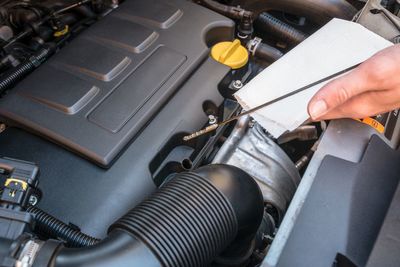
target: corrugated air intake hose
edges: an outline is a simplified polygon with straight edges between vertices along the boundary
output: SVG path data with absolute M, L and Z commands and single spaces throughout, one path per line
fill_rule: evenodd
M 261 192 L 254 180 L 245 172 L 235 167 L 226 165 L 209 165 L 198 169 L 194 172 L 180 173 L 164 185 L 152 196 L 134 208 L 110 227 L 108 237 L 94 246 L 78 249 L 58 248 L 54 254 L 44 250 L 39 252 L 45 255 L 53 255 L 45 262 L 36 262 L 50 266 L 95 266 L 100 267 L 104 266 L 113 267 L 132 266 L 195 267 L 206 266 L 228 248 L 230 244 L 246 243 L 253 239 L 262 219 L 263 213 L 263 200 Z M 41 261 L 47 257 L 36 257 Z

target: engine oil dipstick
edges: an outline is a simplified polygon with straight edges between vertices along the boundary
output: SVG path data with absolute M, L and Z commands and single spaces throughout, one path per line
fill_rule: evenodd
M 184 142 L 185 141 L 188 141 L 198 137 L 199 136 L 200 136 L 213 131 L 218 128 L 221 124 L 216 123 L 206 127 L 203 129 L 186 136 L 183 137 Z
M 343 74 L 359 66 L 363 62 L 356 64 L 345 69 L 323 78 L 317 81 L 302 87 L 291 92 L 269 101 L 258 106 L 243 112 L 236 116 L 234 116 L 224 121 L 217 123 L 213 124 L 202 129 L 189 135 L 183 137 L 183 141 L 188 141 L 196 138 L 200 136 L 211 132 L 215 130 L 220 126 L 227 124 L 238 119 L 243 116 L 247 115 L 277 102 L 301 92 L 313 87 L 323 82 L 327 81 Z

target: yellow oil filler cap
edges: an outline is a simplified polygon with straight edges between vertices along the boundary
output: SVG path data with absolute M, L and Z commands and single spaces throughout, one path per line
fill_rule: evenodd
M 229 41 L 225 42 L 221 42 L 214 45 L 211 50 L 211 57 L 215 60 L 234 69 L 237 69 L 245 66 L 248 61 L 248 53 L 245 47 L 241 45 L 240 41 L 237 39 L 232 42 Z

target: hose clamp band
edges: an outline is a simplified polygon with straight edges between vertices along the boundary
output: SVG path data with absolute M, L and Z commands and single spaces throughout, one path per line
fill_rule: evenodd
M 258 47 L 262 42 L 262 39 L 258 37 L 253 38 L 255 39 L 250 40 L 247 44 L 247 48 L 250 53 L 250 54 L 254 56 L 256 51 Z
M 37 240 L 30 240 L 25 243 L 19 256 L 15 263 L 15 267 L 30 267 L 32 266 L 37 255 L 37 254 L 44 243 L 43 241 Z

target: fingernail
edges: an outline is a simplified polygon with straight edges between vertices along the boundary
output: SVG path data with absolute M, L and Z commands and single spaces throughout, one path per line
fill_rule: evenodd
M 314 119 L 316 119 L 320 117 L 325 114 L 328 110 L 328 108 L 326 102 L 323 100 L 318 100 L 310 106 L 310 110 L 309 110 L 311 118 Z

